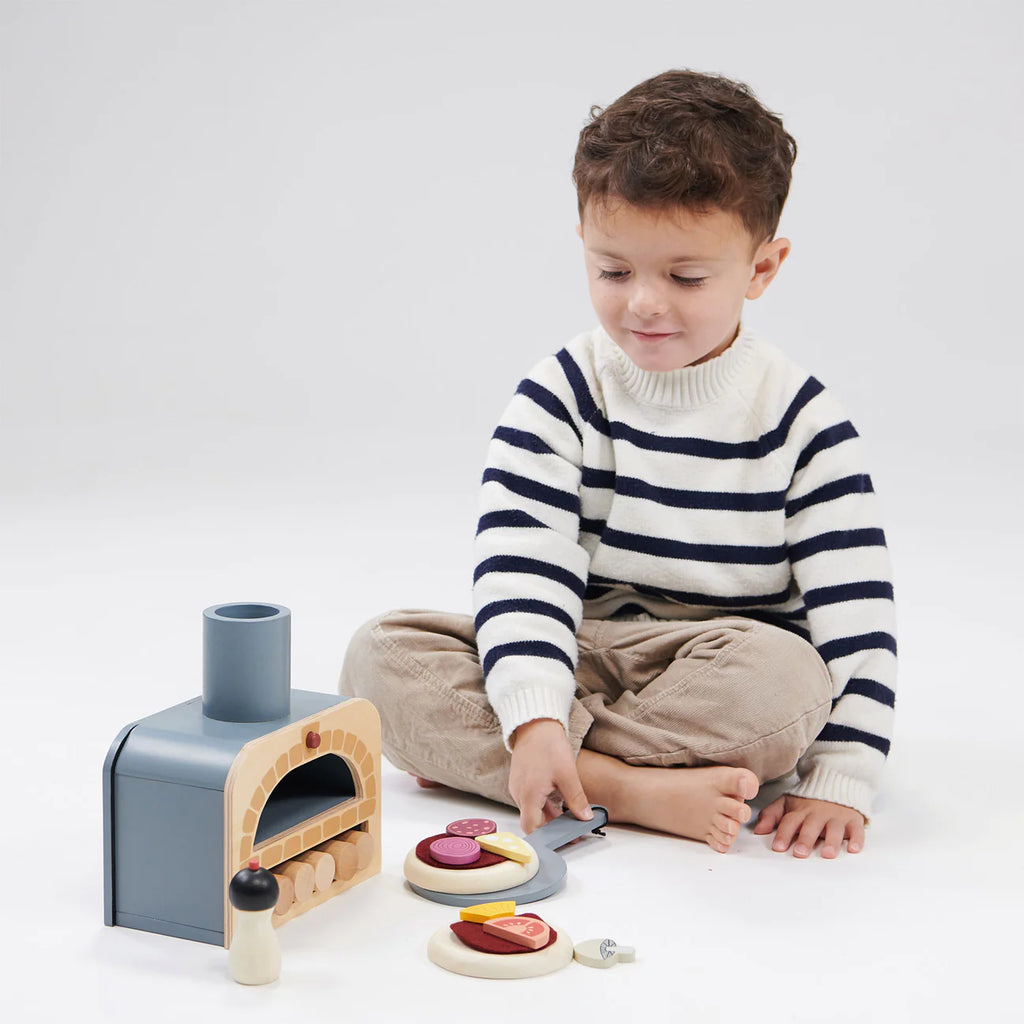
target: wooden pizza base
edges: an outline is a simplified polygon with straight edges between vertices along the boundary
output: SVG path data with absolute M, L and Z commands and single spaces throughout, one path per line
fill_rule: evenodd
M 540 867 L 540 861 L 535 849 L 527 863 L 522 864 L 509 860 L 485 867 L 472 869 L 444 869 L 423 863 L 412 849 L 404 862 L 404 873 L 409 882 L 423 889 L 443 893 L 466 895 L 495 892 L 515 887 L 531 880 L 537 873 Z
M 553 944 L 539 951 L 513 954 L 484 953 L 466 946 L 455 936 L 449 925 L 445 925 L 432 935 L 427 946 L 428 959 L 448 971 L 466 976 L 491 979 L 519 979 L 540 976 L 563 968 L 573 960 L 573 943 L 559 926 L 550 925 L 559 935 Z

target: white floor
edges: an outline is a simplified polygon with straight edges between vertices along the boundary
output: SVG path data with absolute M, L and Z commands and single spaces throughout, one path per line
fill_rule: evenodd
M 290 499 L 242 512 L 243 496 L 91 487 L 56 502 L 41 494 L 6 505 L 1 658 L 7 699 L 4 959 L 11 969 L 6 991 L 24 1020 L 89 1019 L 162 1021 L 217 1014 L 240 1020 L 449 1020 L 454 1013 L 510 1022 L 525 1013 L 544 1019 L 618 1020 L 656 1011 L 679 1021 L 896 1021 L 1012 1018 L 1016 1013 L 1024 817 L 1021 812 L 1017 680 L 1007 672 L 1017 640 L 986 635 L 982 613 L 959 635 L 934 603 L 933 537 L 894 526 L 902 593 L 901 638 L 905 652 L 899 731 L 865 852 L 830 862 L 773 854 L 767 840 L 745 831 L 727 857 L 696 843 L 619 827 L 567 850 L 568 885 L 536 909 L 576 940 L 608 936 L 638 949 L 638 962 L 599 972 L 573 964 L 555 975 L 523 982 L 488 982 L 449 975 L 426 960 L 426 939 L 455 914 L 404 887 L 401 862 L 414 843 L 459 816 L 487 813 L 512 830 L 518 821 L 510 810 L 447 791 L 423 791 L 389 765 L 384 775 L 382 875 L 280 930 L 284 967 L 281 982 L 259 990 L 232 984 L 221 948 L 102 925 L 101 766 L 108 746 L 122 725 L 200 692 L 201 608 L 225 600 L 275 600 L 293 607 L 293 686 L 331 691 L 347 637 L 361 620 L 388 604 L 465 607 L 469 552 L 462 550 L 467 508 L 433 499 L 417 510 L 417 531 L 437 538 L 434 550 L 391 526 L 389 509 L 306 502 L 297 476 Z M 995 742 L 978 734 L 984 712 Z

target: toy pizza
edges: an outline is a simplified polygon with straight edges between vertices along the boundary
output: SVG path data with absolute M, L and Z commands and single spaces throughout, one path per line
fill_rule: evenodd
M 527 842 L 511 833 L 497 831 L 497 825 L 489 819 L 470 818 L 451 822 L 443 833 L 426 837 L 406 856 L 403 871 L 409 882 L 423 889 L 449 894 L 468 895 L 496 892 L 518 886 L 531 880 L 540 869 L 540 862 L 535 849 Z
M 532 977 L 550 973 L 567 965 L 573 959 L 573 943 L 535 914 L 516 914 L 513 903 L 492 903 L 465 908 L 461 911 L 460 920 L 440 928 L 428 942 L 428 957 L 434 963 L 450 972 L 479 978 L 512 979 Z M 502 915 L 500 910 L 513 910 Z

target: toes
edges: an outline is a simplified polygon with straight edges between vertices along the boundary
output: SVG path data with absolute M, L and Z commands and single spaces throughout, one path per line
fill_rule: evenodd
M 712 828 L 715 829 L 731 839 L 733 839 L 739 834 L 740 824 L 736 819 L 725 814 L 718 814 L 712 824 Z
M 732 844 L 732 837 L 722 836 L 713 828 L 706 840 L 707 844 L 713 849 L 720 853 L 727 853 Z
M 757 794 L 759 787 L 759 783 L 756 775 L 752 772 L 746 769 L 740 769 L 741 775 L 738 784 L 738 794 L 742 799 L 747 800 L 753 799 Z
M 735 825 L 737 834 L 741 825 L 749 821 L 752 816 L 751 808 L 746 804 L 738 800 L 731 799 L 727 799 L 720 802 L 717 809 L 720 817 L 730 819 Z

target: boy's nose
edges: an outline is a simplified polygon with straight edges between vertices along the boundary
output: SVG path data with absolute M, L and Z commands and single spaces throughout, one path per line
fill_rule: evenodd
M 637 284 L 631 291 L 628 303 L 629 312 L 634 316 L 640 319 L 662 315 L 667 311 L 667 301 L 661 290 L 647 285 Z

